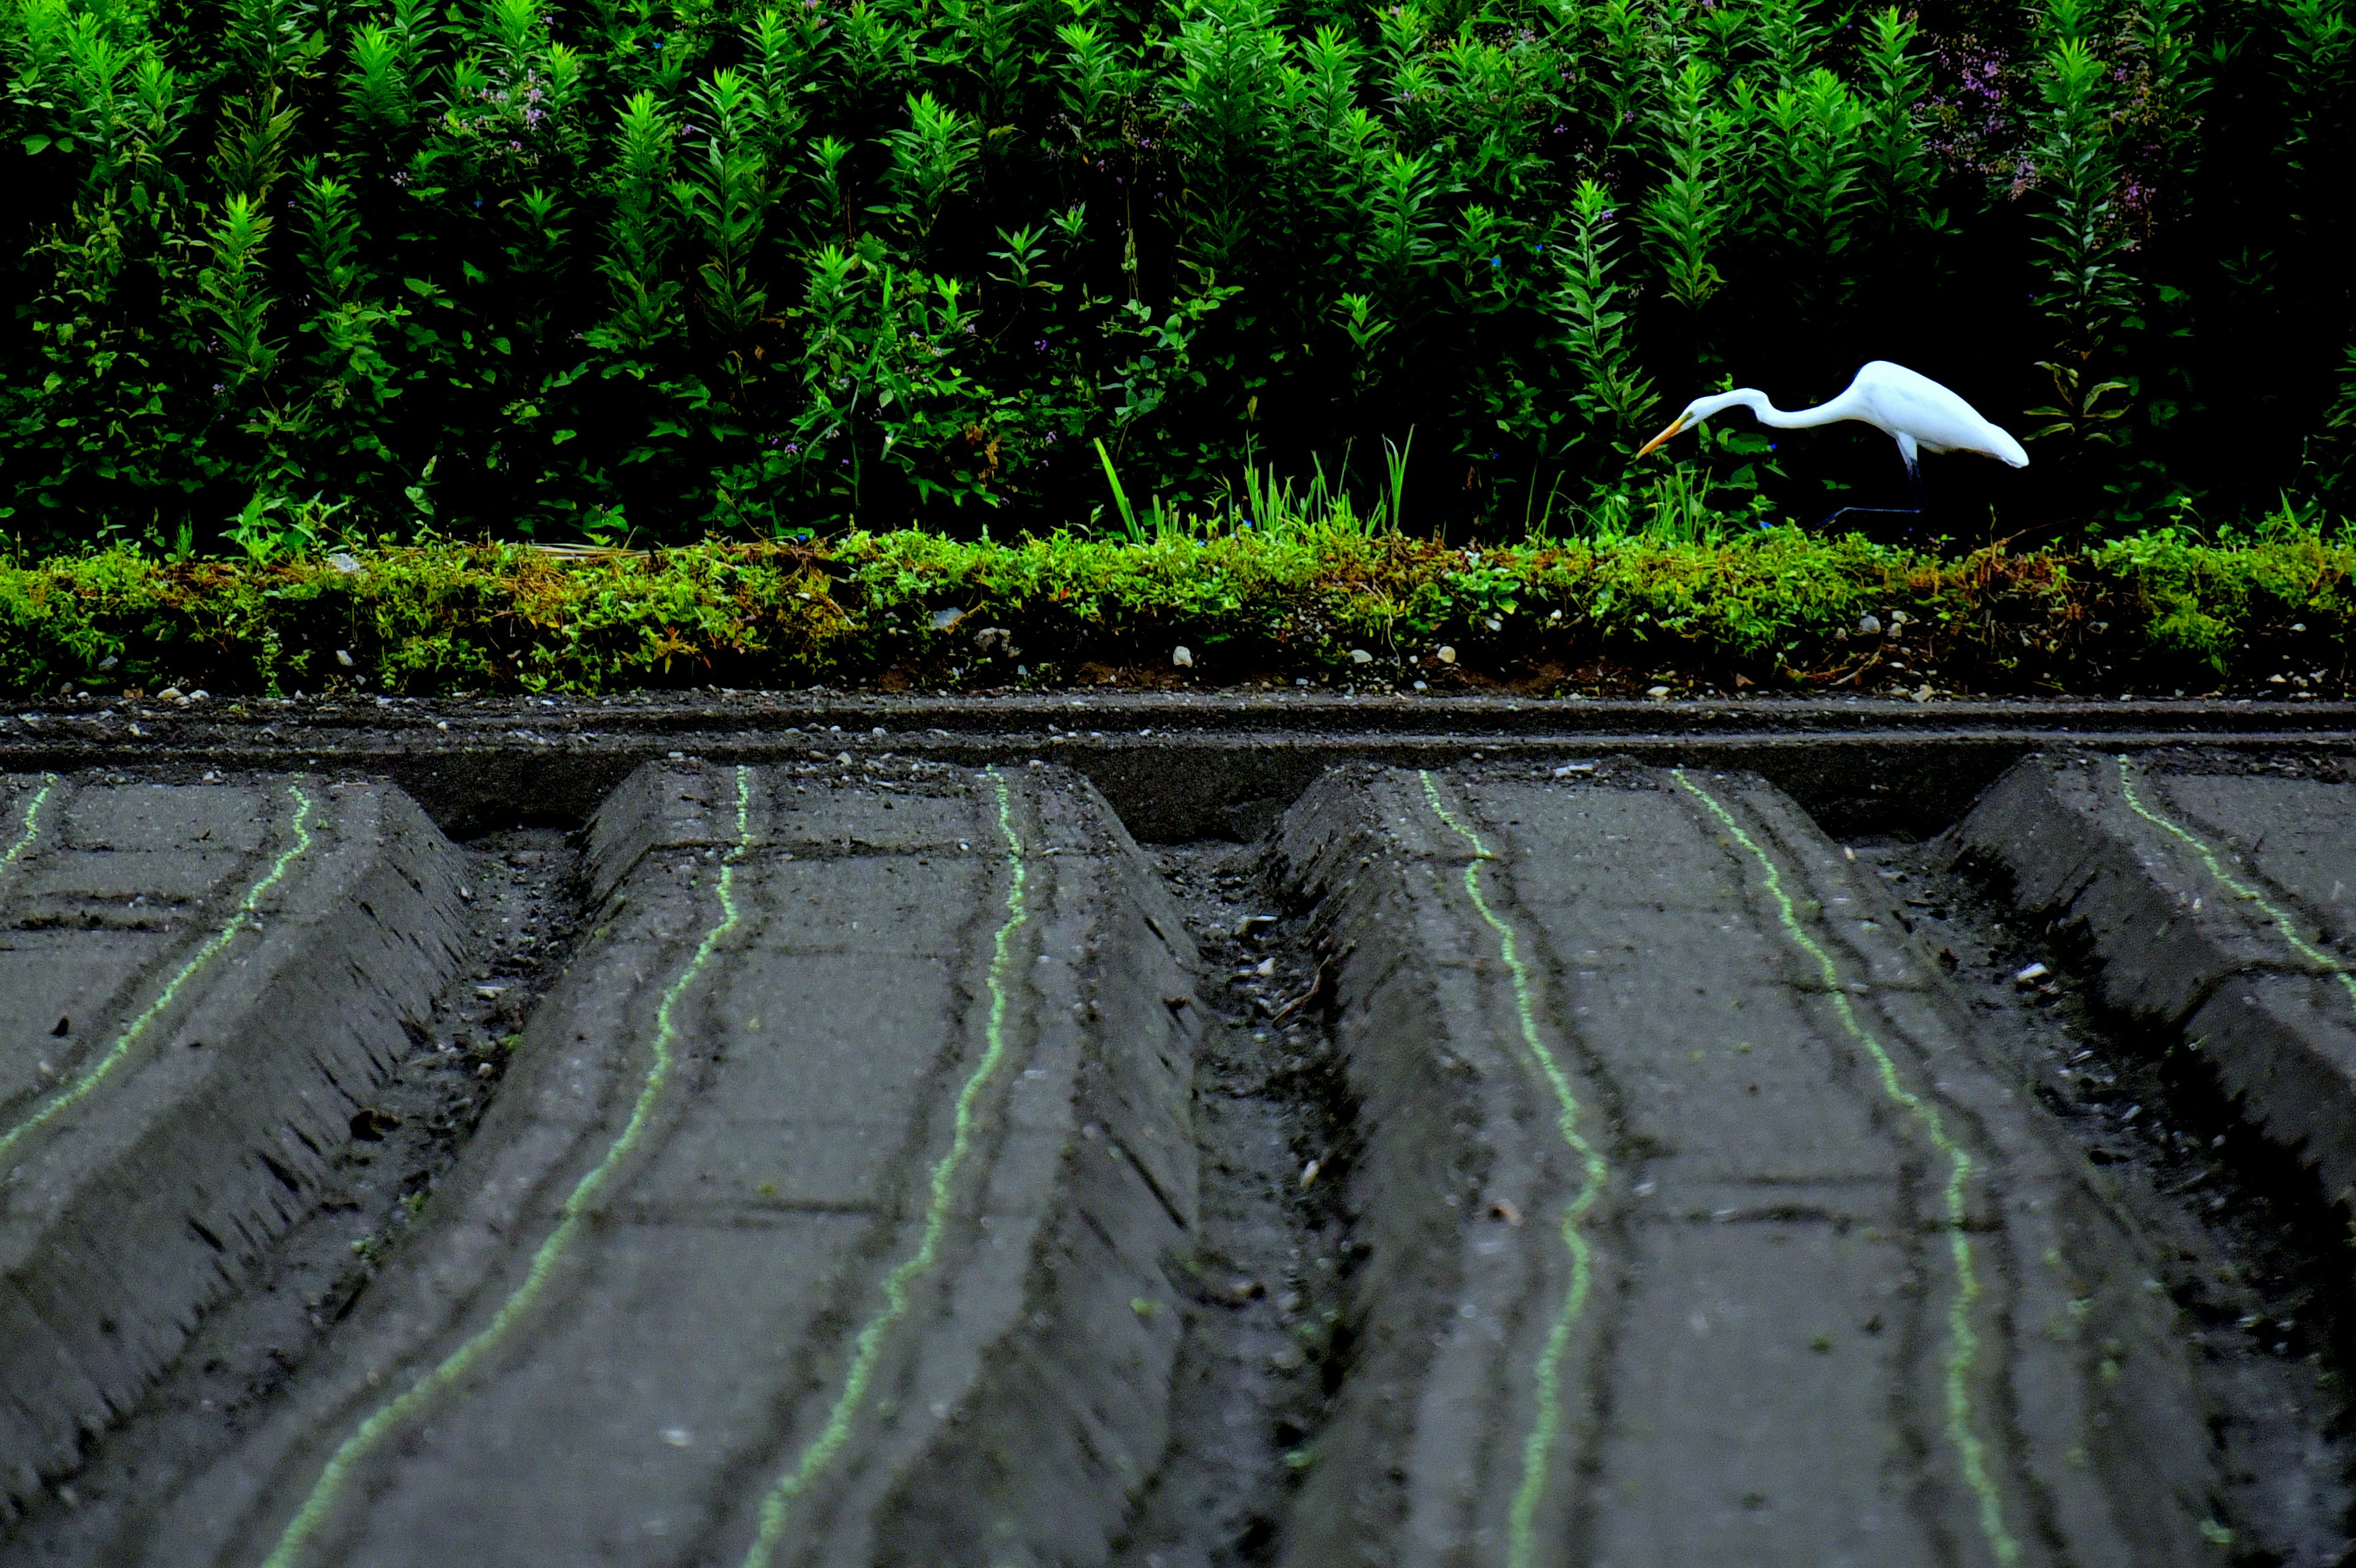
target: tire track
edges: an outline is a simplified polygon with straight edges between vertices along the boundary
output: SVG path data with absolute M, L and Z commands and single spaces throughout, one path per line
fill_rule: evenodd
M 928 1206 L 918 1248 L 886 1276 L 884 1307 L 862 1328 L 856 1339 L 853 1360 L 823 1428 L 764 1497 L 756 1537 L 742 1561 L 742 1568 L 769 1568 L 789 1522 L 792 1504 L 821 1475 L 845 1445 L 890 1332 L 907 1312 L 909 1285 L 934 1264 L 945 1232 L 955 1179 L 970 1149 L 975 1104 L 1002 1060 L 1007 1001 L 1006 968 L 1012 937 L 1027 918 L 1027 874 L 1021 839 L 1012 823 L 1010 794 L 1002 776 L 994 767 L 987 772 L 994 789 L 1009 869 L 1006 917 L 997 930 L 987 983 L 991 999 L 984 1053 L 957 1096 L 952 1143 L 932 1169 Z
M 1509 1508 L 1508 1568 L 1530 1568 L 1534 1553 L 1535 1520 L 1545 1492 L 1561 1419 L 1560 1371 L 1571 1333 L 1585 1308 L 1592 1285 L 1592 1249 L 1581 1227 L 1599 1200 L 1610 1170 L 1603 1156 L 1578 1128 L 1580 1107 L 1569 1078 L 1537 1029 L 1528 975 L 1512 925 L 1495 914 L 1480 888 L 1479 867 L 1494 857 L 1473 828 L 1455 817 L 1443 804 L 1431 773 L 1419 773 L 1427 799 L 1439 820 L 1465 841 L 1475 858 L 1465 866 L 1463 886 L 1477 912 L 1497 935 L 1502 959 L 1511 973 L 1522 1043 L 1554 1093 L 1558 1108 L 1557 1128 L 1565 1144 L 1582 1167 L 1582 1183 L 1565 1213 L 1559 1232 L 1571 1261 L 1572 1277 L 1533 1373 L 1537 1397 L 1532 1426 L 1524 1442 L 1522 1477 Z
M 239 932 L 251 924 L 261 900 L 284 878 L 293 863 L 309 850 L 313 842 L 308 825 L 314 803 L 299 785 L 288 785 L 295 807 L 291 826 L 295 842 L 280 854 L 266 873 L 248 890 L 230 919 L 176 973 L 154 999 L 118 1033 L 100 1060 L 75 1083 L 62 1090 L 0 1136 L 0 1160 L 5 1160 L 23 1138 L 90 1096 L 116 1071 L 155 1020 L 170 1007 L 186 983 L 230 944 Z M 48 791 L 46 785 L 27 812 L 26 835 L 9 853 L 11 859 L 31 837 L 33 814 Z
M 715 889 L 722 913 L 659 1004 L 653 1057 L 629 1119 L 599 1163 L 579 1179 L 562 1207 L 561 1221 L 535 1253 L 522 1284 L 507 1298 L 490 1322 L 399 1395 L 375 1411 L 339 1445 L 265 1562 L 265 1568 L 290 1568 L 300 1560 L 359 1465 L 386 1438 L 462 1378 L 503 1339 L 543 1296 L 557 1263 L 584 1225 L 591 1203 L 643 1136 L 669 1078 L 678 1035 L 676 1006 L 739 920 L 733 890 L 735 864 L 750 848 L 748 816 L 751 768 L 741 764 L 735 769 L 737 843 L 722 862 Z
M 1857 1016 L 1834 961 L 1804 929 L 1773 861 L 1721 802 L 1678 768 L 1671 771 L 1678 784 L 1703 804 L 1758 865 L 1787 937 L 1815 962 L 1842 1027 L 1872 1057 L 1884 1094 L 1915 1118 L 1928 1138 L 1950 1164 L 1944 1197 L 1957 1289 L 1948 1314 L 1949 1345 L 1945 1380 L 1946 1425 L 1963 1473 L 1976 1499 L 1978 1526 L 1997 1563 L 2008 1565 L 2019 1560 L 2019 1546 L 2006 1524 L 2001 1499 L 1987 1470 L 1984 1443 L 1975 1425 L 1969 1385 L 1980 1343 L 1970 1315 L 1982 1291 L 1968 1232 L 1966 1190 L 1975 1168 L 1971 1155 L 1952 1138 L 1937 1108 L 1904 1084 L 1888 1051 Z

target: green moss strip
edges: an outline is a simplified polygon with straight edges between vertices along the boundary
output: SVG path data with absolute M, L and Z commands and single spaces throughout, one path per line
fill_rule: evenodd
M 1537 542 L 1473 549 L 1336 528 L 1123 540 L 1063 532 L 1007 542 L 954 540 L 919 532 L 857 533 L 816 545 L 709 542 L 650 554 L 557 554 L 509 544 L 357 548 L 322 559 L 166 561 L 127 547 L 43 560 L 0 560 L 0 678 L 13 696 L 200 686 L 217 694 L 348 690 L 425 696 L 462 691 L 593 692 L 698 685 L 982 688 L 1012 685 L 1197 684 L 1308 677 L 1537 692 L 1693 688 L 2005 693 L 2345 690 L 2356 547 L 2346 535 L 2292 531 L 2209 545 L 2162 528 L 2082 553 L 1930 553 L 1785 528 L 1700 542 Z
M 2189 846 L 2203 863 L 2214 880 L 2239 900 L 2254 904 L 2266 918 L 2288 946 L 2317 969 L 2334 976 L 2352 1001 L 2356 1003 L 2356 977 L 2343 963 L 2308 941 L 2292 917 L 2265 898 L 2261 892 L 2225 871 L 2215 851 L 2207 843 L 2163 814 L 2146 806 L 2136 786 L 2131 758 L 2123 754 L 2115 758 L 2123 797 L 2136 814 Z

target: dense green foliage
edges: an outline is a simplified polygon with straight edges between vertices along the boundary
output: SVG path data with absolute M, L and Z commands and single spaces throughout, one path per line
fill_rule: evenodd
M 827 545 L 706 542 L 667 551 L 563 554 L 523 545 L 359 547 L 319 556 L 166 561 L 128 546 L 0 564 L 0 665 L 16 694 L 282 693 L 598 692 L 665 686 L 787 687 L 823 681 L 893 689 L 1294 681 L 1386 690 L 1569 692 L 1995 693 L 2349 695 L 2349 631 L 2356 622 L 2356 541 L 2277 523 L 2262 537 L 2206 545 L 2163 528 L 2072 554 L 1984 549 L 1954 559 L 1789 527 L 1683 542 L 1658 531 L 1460 549 L 1328 522 L 1237 531 L 1168 527 L 1135 540 L 1066 532 L 1004 544 L 911 529 L 848 535 Z
M 1108 468 L 1139 506 L 1241 501 L 1252 464 L 1387 500 L 1393 527 L 1499 533 L 1635 505 L 1626 454 L 1679 402 L 1731 377 L 1794 405 L 1830 395 L 1867 357 L 1914 364 L 2032 440 L 2027 475 L 1961 458 L 1933 465 L 1943 528 L 1965 539 L 2232 522 L 2277 507 L 2347 510 L 2355 432 L 2346 168 L 2353 35 L 2340 0 L 1933 0 L 1917 13 L 1771 0 L 4 0 L 0 249 L 16 309 L 0 328 L 0 516 L 26 544 L 128 536 L 172 549 L 368 530 L 656 539 L 905 523 L 970 533 L 995 507 L 1034 528 L 1111 517 Z M 1887 441 L 1849 426 L 1782 444 L 1729 428 L 1667 480 L 1724 516 L 1801 516 L 1899 489 Z

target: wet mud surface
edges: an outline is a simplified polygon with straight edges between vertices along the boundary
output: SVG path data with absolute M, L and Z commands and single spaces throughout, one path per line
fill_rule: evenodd
M 2347 1261 L 2348 1218 L 2325 1202 L 2308 1173 L 2244 1125 L 2199 1053 L 2153 1045 L 2151 1032 L 2102 1001 L 2083 937 L 2009 907 L 1980 879 L 1957 869 L 1954 840 L 1862 842 L 1856 853 L 1890 888 L 1901 917 L 1950 969 L 1997 1050 L 2012 1051 L 2020 1077 L 2084 1149 L 2099 1189 L 2145 1239 L 2156 1283 L 2179 1309 L 2174 1320 L 2212 1428 L 2223 1511 L 2235 1520 L 2233 1561 L 2326 1566 L 2345 1561 L 2351 1499 L 2348 1375 L 2356 1344 L 2356 1271 Z
M 1267 858 L 1255 848 L 1215 843 L 1163 848 L 1155 859 L 1194 933 L 1205 980 L 1198 993 L 1215 1019 L 1195 1058 L 1194 1117 L 1202 1156 L 1202 1227 L 1196 1253 L 1180 1263 L 1188 1327 L 1177 1370 L 1172 1445 L 1129 1530 L 1119 1562 L 1155 1568 L 1241 1565 L 1268 1560 L 1278 1545 L 1301 1473 L 1315 1458 L 1310 1437 L 1323 1426 L 1346 1347 L 1344 1282 L 1354 1261 L 1350 1222 L 1340 1194 L 1355 1150 L 1353 1108 L 1328 1027 L 1334 956 L 1275 884 Z
M 1520 741 L 1400 764 L 1362 755 L 1211 810 L 1226 838 L 1153 843 L 1049 740 L 1031 756 L 956 758 L 827 725 L 754 759 L 659 755 L 620 770 L 576 827 L 519 796 L 506 825 L 457 841 L 365 771 L 12 773 L 0 808 L 0 1017 L 8 1020 L 0 1310 L 11 1312 L 0 1563 L 2337 1563 L 2350 1559 L 2350 1170 L 2356 1170 L 2354 917 L 2356 785 L 2331 754 L 2232 748 L 2034 755 L 1953 812 L 1869 833 L 1739 766 Z M 241 1065 L 227 1100 L 188 1062 L 211 1051 Z
M 92 1563 L 118 1555 L 120 1535 L 151 1498 L 220 1458 L 321 1351 L 433 1202 L 435 1190 L 498 1092 L 520 1022 L 566 958 L 578 913 L 577 857 L 561 831 L 521 828 L 462 846 L 457 869 L 468 959 L 407 1037 L 405 1052 L 348 1119 L 348 1138 L 332 1157 L 311 1213 L 283 1238 L 229 1301 L 206 1316 L 172 1368 L 70 1476 L 30 1496 L 12 1529 L 11 1552 L 22 1562 Z

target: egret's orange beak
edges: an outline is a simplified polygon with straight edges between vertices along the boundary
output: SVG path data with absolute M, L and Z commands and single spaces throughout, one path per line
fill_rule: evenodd
M 1667 428 L 1639 450 L 1633 456 L 1639 460 L 1661 446 L 1685 428 L 1687 421 L 1682 412 Z

